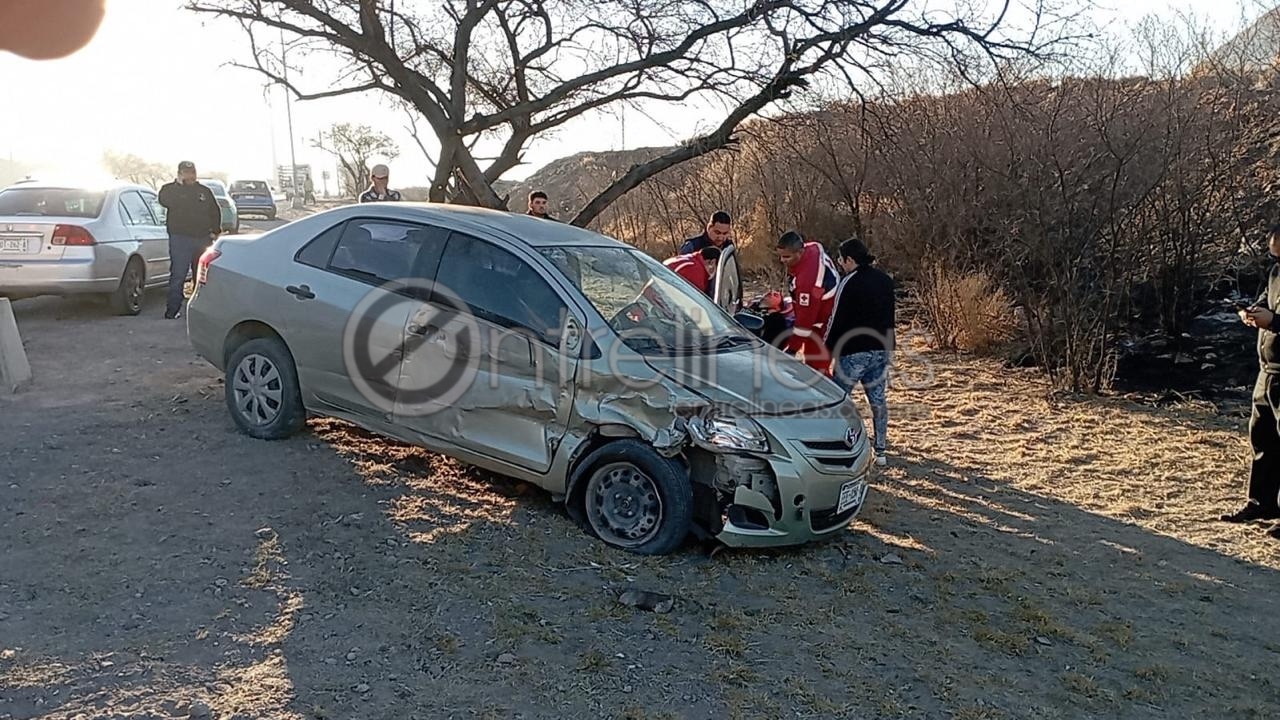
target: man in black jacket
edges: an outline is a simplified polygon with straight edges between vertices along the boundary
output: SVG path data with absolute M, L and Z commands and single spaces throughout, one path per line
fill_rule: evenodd
M 887 465 L 887 429 L 889 417 L 886 392 L 894 342 L 895 308 L 894 282 L 890 276 L 872 265 L 875 259 L 860 240 L 853 238 L 840 244 L 836 262 L 844 274 L 837 287 L 831 319 L 827 324 L 825 339 L 834 361 L 833 379 L 849 393 L 861 382 L 871 408 L 874 430 L 874 443 L 877 465 Z
M 1222 521 L 1238 523 L 1260 520 L 1280 519 L 1280 411 L 1280 317 L 1273 311 L 1280 302 L 1280 264 L 1275 264 L 1269 273 L 1266 290 L 1253 305 L 1238 312 L 1245 325 L 1259 329 L 1258 348 L 1260 371 L 1253 393 L 1253 405 L 1249 427 L 1250 441 L 1254 452 L 1248 487 L 1248 503 L 1235 513 L 1221 516 Z M 1269 251 L 1273 260 L 1280 261 L 1280 225 L 1275 225 L 1268 232 Z
M 184 160 L 178 167 L 178 178 L 162 187 L 159 192 L 159 202 L 166 210 L 166 223 L 169 236 L 170 271 L 165 319 L 175 319 L 181 317 L 183 290 L 188 269 L 195 278 L 199 257 L 221 231 L 221 211 L 211 190 L 198 182 L 195 164 Z

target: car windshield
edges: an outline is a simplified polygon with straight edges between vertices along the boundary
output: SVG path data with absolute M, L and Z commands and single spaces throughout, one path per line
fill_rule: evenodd
M 611 247 L 565 247 L 541 249 L 542 254 L 555 265 L 601 314 L 629 347 L 643 354 L 669 354 L 718 350 L 737 344 L 755 344 L 735 321 L 709 298 L 663 264 L 636 249 Z
M 101 212 L 105 198 L 105 192 L 79 189 L 12 187 L 0 192 L 0 216 L 45 216 L 91 218 L 96 218 Z
M 268 193 L 269 191 L 266 181 L 237 181 L 232 184 L 231 192 L 245 192 Z

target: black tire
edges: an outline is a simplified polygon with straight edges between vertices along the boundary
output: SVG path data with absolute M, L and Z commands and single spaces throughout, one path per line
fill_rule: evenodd
M 592 532 L 606 543 L 637 554 L 648 555 L 665 555 L 679 548 L 692 528 L 692 490 L 687 472 L 679 462 L 662 456 L 646 443 L 633 439 L 619 439 L 597 449 L 583 459 L 582 511 Z M 615 520 L 634 524 L 631 528 L 615 527 Z M 626 516 L 625 509 L 631 509 L 632 515 Z M 655 503 L 657 512 L 655 518 L 652 511 Z
M 302 402 L 294 361 L 285 344 L 277 338 L 255 338 L 241 345 L 233 352 L 228 360 L 224 385 L 225 401 L 234 423 L 240 431 L 254 438 L 268 440 L 284 439 L 297 433 L 305 424 L 306 412 Z
M 145 288 L 145 270 L 142 263 L 138 258 L 134 257 L 129 260 L 116 290 L 110 295 L 108 301 L 112 311 L 116 314 L 134 316 L 140 314 Z
M 275 220 L 277 216 L 277 210 L 271 210 L 266 213 L 267 220 Z

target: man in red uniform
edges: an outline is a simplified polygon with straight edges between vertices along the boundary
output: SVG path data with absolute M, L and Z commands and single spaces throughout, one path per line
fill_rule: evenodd
M 714 284 L 715 275 L 721 254 L 721 249 L 713 246 L 707 246 L 698 251 L 672 257 L 665 260 L 664 264 L 704 293 L 710 295 Z
M 831 358 L 824 342 L 825 325 L 831 317 L 836 289 L 839 279 L 839 271 L 822 246 L 816 242 L 806 242 L 798 232 L 788 231 L 777 242 L 778 257 L 787 269 L 795 317 L 785 349 L 794 355 L 801 355 L 804 362 L 814 369 L 829 374 Z

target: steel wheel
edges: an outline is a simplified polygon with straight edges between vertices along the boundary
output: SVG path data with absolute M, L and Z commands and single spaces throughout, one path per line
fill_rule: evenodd
M 257 353 L 246 355 L 235 368 L 232 385 L 235 407 L 245 421 L 254 426 L 263 426 L 271 424 L 281 413 L 283 397 L 283 387 L 279 370 L 271 360 L 263 355 Z
M 662 525 L 664 509 L 660 493 L 654 480 L 633 464 L 625 462 L 606 464 L 597 469 L 588 482 L 586 493 L 586 513 L 593 530 L 608 542 L 623 547 L 639 546 L 650 540 Z

